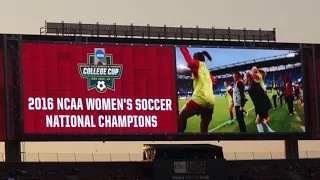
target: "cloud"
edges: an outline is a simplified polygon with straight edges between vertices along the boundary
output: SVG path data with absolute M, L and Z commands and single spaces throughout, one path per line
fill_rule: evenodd
M 178 64 L 177 67 L 177 69 L 185 70 L 190 69 L 184 64 Z

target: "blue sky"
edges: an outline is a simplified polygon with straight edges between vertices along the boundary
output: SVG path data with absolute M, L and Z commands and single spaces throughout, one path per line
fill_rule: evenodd
M 262 58 L 280 55 L 289 54 L 289 50 L 270 50 L 248 49 L 234 49 L 214 48 L 188 48 L 191 55 L 193 55 L 193 53 L 198 52 L 206 51 L 211 55 L 212 59 L 212 61 L 206 61 L 206 63 L 209 69 L 212 68 L 239 62 L 247 61 Z M 177 46 L 176 51 L 176 62 L 177 66 L 180 65 L 186 65 L 184 58 L 181 53 L 180 49 Z

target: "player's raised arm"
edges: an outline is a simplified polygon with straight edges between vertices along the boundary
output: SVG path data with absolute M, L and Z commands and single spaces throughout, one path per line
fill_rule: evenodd
M 180 50 L 186 61 L 188 65 L 188 67 L 192 69 L 200 67 L 199 66 L 199 61 L 193 59 L 190 54 L 188 49 L 185 47 L 180 47 Z

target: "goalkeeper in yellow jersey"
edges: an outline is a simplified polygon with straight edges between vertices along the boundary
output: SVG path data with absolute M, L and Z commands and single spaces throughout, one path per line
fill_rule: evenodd
M 187 122 L 188 118 L 196 115 L 200 115 L 201 119 L 200 124 L 200 131 L 207 134 L 209 125 L 212 119 L 214 108 L 214 97 L 213 86 L 217 83 L 215 79 L 210 73 L 207 67 L 205 62 L 206 58 L 211 61 L 212 59 L 210 55 L 206 51 L 194 53 L 193 58 L 190 54 L 187 48 L 181 47 L 180 50 L 191 71 L 193 82 L 193 93 L 191 99 L 183 107 L 178 116 L 179 132 L 183 132 L 186 130 Z

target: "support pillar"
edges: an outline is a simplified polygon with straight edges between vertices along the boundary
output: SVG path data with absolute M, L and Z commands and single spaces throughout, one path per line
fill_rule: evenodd
M 5 104 L 6 112 L 5 110 L 6 126 L 6 130 L 5 153 L 5 158 L 6 162 L 21 162 L 21 154 L 20 127 L 22 103 L 21 98 L 22 89 L 21 80 L 21 61 L 21 35 L 3 35 L 3 50 L 4 62 L 3 66 L 4 68 L 5 100 Z
M 21 162 L 21 145 L 20 141 L 14 140 L 9 140 L 5 141 L 5 161 L 8 162 Z
M 298 140 L 285 140 L 285 155 L 286 159 L 299 159 L 299 155 Z

